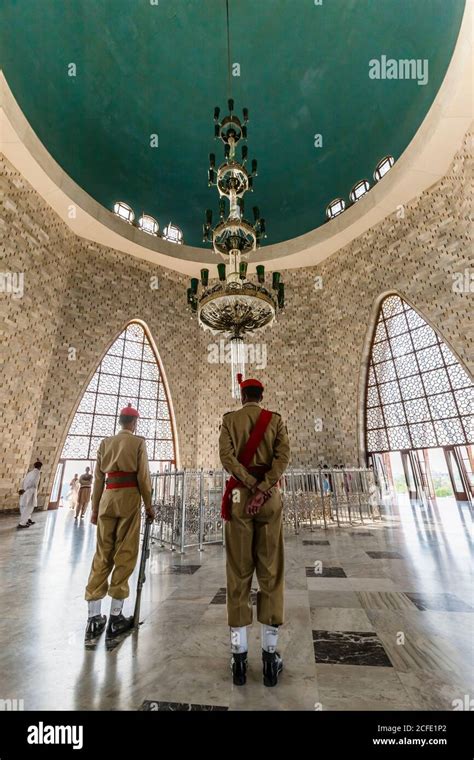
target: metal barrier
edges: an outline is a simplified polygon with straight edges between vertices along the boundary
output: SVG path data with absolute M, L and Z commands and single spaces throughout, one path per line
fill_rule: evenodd
M 198 546 L 200 551 L 205 544 L 224 543 L 223 524 L 220 514 L 222 496 L 227 476 L 223 470 L 183 470 L 156 474 L 152 476 L 153 492 L 153 499 L 156 515 L 152 533 L 152 542 L 159 542 L 161 546 L 168 546 L 173 551 L 177 549 L 183 552 L 186 547 Z
M 345 524 L 353 525 L 380 518 L 379 495 L 372 469 L 363 468 L 317 469 L 306 468 L 287 470 L 282 479 L 282 486 L 284 506 L 284 523 L 297 534 L 302 526 L 307 526 L 311 531 L 316 527 L 341 526 Z
M 351 525 L 380 518 L 379 495 L 372 470 L 359 468 L 325 469 L 287 469 L 280 483 L 284 507 L 283 516 L 286 531 L 297 534 L 302 526 L 308 528 Z M 220 513 L 222 496 L 228 474 L 222 470 L 181 470 L 152 475 L 154 505 L 157 516 L 152 527 L 151 541 L 174 551 L 178 549 L 182 554 L 187 547 L 198 547 L 200 551 L 207 544 L 224 544 L 224 528 Z

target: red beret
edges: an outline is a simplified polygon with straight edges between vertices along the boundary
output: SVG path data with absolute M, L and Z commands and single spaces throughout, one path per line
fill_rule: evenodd
M 132 407 L 130 403 L 129 403 L 127 407 L 125 407 L 120 411 L 120 415 L 121 415 L 140 418 L 139 411 Z
M 263 391 L 264 387 L 262 383 L 256 379 L 247 379 L 244 381 L 242 381 L 242 374 L 238 372 L 237 376 L 237 380 L 241 388 L 243 389 L 247 387 L 256 387 L 262 389 Z

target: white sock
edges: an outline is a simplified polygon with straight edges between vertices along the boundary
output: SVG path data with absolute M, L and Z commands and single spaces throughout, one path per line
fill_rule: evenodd
M 93 601 L 89 601 L 88 604 L 88 614 L 89 618 L 91 618 L 97 615 L 101 615 L 101 600 L 95 600 Z
M 262 648 L 263 650 L 269 653 L 274 653 L 276 650 L 278 639 L 278 626 L 273 626 L 265 624 L 261 624 Z
M 231 648 L 231 652 L 235 654 L 242 654 L 248 652 L 247 633 L 247 626 L 241 627 L 230 627 Z
M 124 600 L 122 599 L 117 599 L 111 598 L 110 615 L 119 615 L 122 611 Z

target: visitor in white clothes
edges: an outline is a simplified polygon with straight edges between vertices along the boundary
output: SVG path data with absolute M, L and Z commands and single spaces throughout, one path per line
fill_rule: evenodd
M 22 486 L 19 492 L 20 498 L 19 502 L 20 516 L 20 521 L 17 527 L 18 530 L 28 528 L 35 523 L 30 519 L 33 511 L 37 505 L 37 493 L 40 476 L 40 471 L 43 463 L 37 460 L 34 465 L 32 470 L 29 471 L 23 480 Z
M 75 511 L 76 510 L 79 492 L 80 486 L 79 478 L 78 474 L 74 474 L 74 476 L 70 484 L 70 490 L 68 494 L 67 499 L 70 509 Z

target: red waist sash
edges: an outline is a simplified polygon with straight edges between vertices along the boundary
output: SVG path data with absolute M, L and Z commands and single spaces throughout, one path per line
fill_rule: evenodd
M 272 417 L 272 412 L 262 409 L 243 451 L 238 458 L 239 463 L 248 468 L 253 457 L 257 450 Z M 221 511 L 221 517 L 228 522 L 231 518 L 231 495 L 233 490 L 238 486 L 244 486 L 237 478 L 232 476 L 226 481 L 226 485 L 222 500 Z
M 137 473 L 133 472 L 117 471 L 107 473 L 106 490 L 136 487 L 138 483 L 137 478 Z

